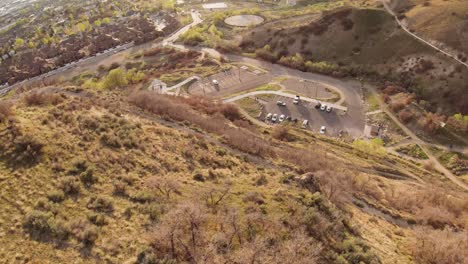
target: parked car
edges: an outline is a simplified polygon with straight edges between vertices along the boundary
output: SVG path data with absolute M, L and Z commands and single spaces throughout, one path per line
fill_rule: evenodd
M 278 118 L 278 115 L 277 114 L 273 114 L 272 119 L 271 118 L 272 122 L 276 122 Z
M 280 115 L 279 120 L 279 122 L 283 122 L 285 119 L 285 115 Z
M 287 116 L 286 119 L 287 121 L 291 121 L 292 119 L 292 117 L 291 116 Z
M 308 127 L 309 120 L 308 122 L 308 120 L 304 120 L 301 127 L 304 129 Z
M 321 126 L 320 130 L 320 134 L 325 134 L 326 131 L 326 127 L 325 126 Z
M 320 102 L 316 104 L 315 107 L 316 109 L 320 109 L 321 107 L 321 103 Z
M 324 104 L 322 105 L 321 105 L 320 109 L 321 111 L 325 111 L 327 107 L 328 106 Z
M 219 81 L 218 80 L 214 80 L 212 81 L 213 85 L 219 85 Z
M 292 122 L 297 123 L 298 119 L 297 118 L 293 118 L 292 121 Z
M 293 104 L 297 104 L 295 105 L 299 104 L 300 100 L 300 98 L 297 94 L 293 101 Z
M 272 118 L 273 114 L 272 113 L 268 113 L 266 117 L 266 120 L 270 120 Z
M 280 106 L 286 106 L 286 103 L 282 101 L 277 101 L 277 105 Z
M 332 107 L 331 106 L 327 106 L 326 111 L 326 112 L 330 113 L 332 111 Z

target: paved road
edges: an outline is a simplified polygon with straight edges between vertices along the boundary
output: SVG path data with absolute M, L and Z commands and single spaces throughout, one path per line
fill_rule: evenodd
M 468 68 L 468 64 L 464 62 L 459 59 L 454 55 L 438 47 L 426 40 L 418 36 L 407 28 L 405 24 L 400 21 L 394 12 L 389 6 L 389 2 L 392 0 L 381 0 L 387 12 L 392 15 L 395 19 L 395 20 L 402 29 L 414 38 L 423 43 L 427 45 L 441 53 L 453 59 L 462 65 L 463 65 Z
M 185 26 L 171 35 L 169 37 L 162 41 L 162 45 L 166 45 L 170 44 L 174 42 L 183 34 L 191 28 L 203 22 L 198 12 L 197 11 L 193 11 L 192 13 L 191 11 L 192 23 L 189 24 Z
M 268 90 L 264 90 L 262 91 L 256 91 L 250 92 L 232 97 L 224 100 L 223 101 L 227 103 L 237 101 L 243 98 L 259 95 L 266 94 L 272 94 L 295 99 L 296 95 L 294 94 L 288 93 L 280 91 Z M 301 101 L 312 102 L 310 103 L 316 104 L 318 103 L 325 104 L 332 107 L 333 109 L 337 109 L 346 112 L 348 108 L 341 105 L 333 104 L 334 103 L 323 102 L 312 98 L 302 97 L 301 96 Z

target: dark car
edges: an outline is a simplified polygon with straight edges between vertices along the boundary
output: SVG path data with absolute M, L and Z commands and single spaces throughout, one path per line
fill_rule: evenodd
M 318 102 L 315 106 L 316 109 L 320 109 L 321 105 L 320 101 L 319 104 Z
M 287 121 L 291 121 L 292 120 L 291 116 L 287 116 L 286 119 Z

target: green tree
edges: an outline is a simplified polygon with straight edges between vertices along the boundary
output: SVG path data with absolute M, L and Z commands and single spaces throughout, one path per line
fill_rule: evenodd
M 102 21 L 103 24 L 110 24 L 111 23 L 111 19 L 107 17 L 105 18 L 103 18 Z
M 23 39 L 19 38 L 18 37 L 15 41 L 14 45 L 15 49 L 17 49 L 23 46 L 25 41 Z
M 128 82 L 133 84 L 138 83 L 143 80 L 146 76 L 143 72 L 137 71 L 137 69 L 135 68 L 133 68 L 126 73 L 126 78 Z
M 105 78 L 103 82 L 103 88 L 108 89 L 112 89 L 122 87 L 128 84 L 128 80 L 127 80 L 125 71 L 121 68 L 117 68 L 110 71 L 108 75 Z

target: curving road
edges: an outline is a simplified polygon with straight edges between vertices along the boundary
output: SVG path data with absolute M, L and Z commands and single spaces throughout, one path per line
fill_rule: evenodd
M 242 94 L 223 100 L 223 102 L 228 103 L 236 101 L 247 97 L 265 94 L 272 94 L 295 99 L 296 95 L 294 94 L 288 93 L 280 91 L 268 90 L 263 90 L 261 91 L 255 91 Z M 322 102 L 318 100 L 301 96 L 301 100 L 304 101 L 314 103 L 314 104 L 319 103 L 325 104 L 332 107 L 334 109 L 336 109 L 347 112 L 347 107 L 341 106 L 343 105 L 334 104 L 326 102 Z

